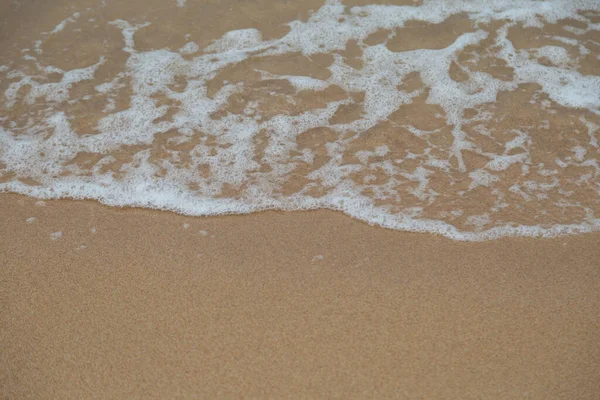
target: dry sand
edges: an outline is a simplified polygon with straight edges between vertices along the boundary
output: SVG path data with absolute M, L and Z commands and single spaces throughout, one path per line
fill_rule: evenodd
M 37 200 L 5 194 L 0 195 L 1 229 L 0 310 L 0 383 L 3 398 L 262 398 L 444 398 L 595 399 L 600 391 L 600 234 L 552 239 L 507 239 L 478 243 L 460 243 L 429 235 L 410 234 L 372 227 L 336 212 L 268 212 L 244 216 L 194 218 L 149 210 L 108 208 L 93 202 L 53 201 L 35 205 Z M 53 241 L 54 232 L 64 233 Z

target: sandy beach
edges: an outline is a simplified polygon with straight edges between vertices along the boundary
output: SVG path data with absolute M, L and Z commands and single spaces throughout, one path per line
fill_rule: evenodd
M 508 239 L 479 243 L 458 243 L 439 237 L 398 232 L 370 226 L 336 212 L 322 211 L 288 213 L 268 212 L 244 216 L 194 218 L 149 210 L 108 208 L 93 202 L 50 201 L 40 206 L 34 199 L 4 194 L 0 198 L 2 216 L 1 275 L 1 385 L 3 398 L 318 398 L 595 399 L 600 388 L 600 273 L 600 234 L 550 239 Z M 52 239 L 54 232 L 63 232 L 60 238 Z
M 105 0 L 0 1 L 0 399 L 254 398 L 259 399 L 599 399 L 600 393 L 600 4 L 595 0 L 512 1 L 422 0 L 135 0 L 124 2 Z

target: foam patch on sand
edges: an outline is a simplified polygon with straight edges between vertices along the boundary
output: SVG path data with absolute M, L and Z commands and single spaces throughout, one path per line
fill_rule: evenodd
M 109 25 L 121 31 L 127 62 L 109 78 L 97 84 L 96 74 L 106 61 L 102 56 L 87 67 L 68 70 L 40 63 L 35 52 L 25 51 L 23 57 L 37 65 L 35 74 L 11 66 L 0 71 L 11 82 L 2 97 L 4 116 L 0 118 L 0 190 L 45 198 L 95 199 L 109 205 L 150 207 L 194 215 L 245 213 L 266 209 L 299 210 L 325 208 L 339 210 L 369 223 L 400 230 L 435 233 L 459 240 L 478 240 L 509 236 L 549 236 L 600 230 L 600 186 L 599 173 L 600 77 L 582 69 L 596 51 L 599 26 L 585 12 L 600 13 L 600 5 L 594 0 L 540 2 L 493 0 L 489 1 L 425 1 L 419 7 L 374 5 L 348 8 L 337 1 L 329 1 L 305 21 L 291 21 L 287 35 L 266 41 L 258 29 L 229 31 L 203 49 L 191 40 L 178 50 L 136 51 L 135 34 L 150 24 L 115 20 Z M 552 44 L 526 45 L 517 41 L 519 29 L 541 30 L 565 20 L 577 21 L 578 28 L 550 34 Z M 89 132 L 81 130 L 68 108 L 94 99 L 99 117 Z M 428 41 L 412 35 L 420 29 L 440 29 L 441 34 Z M 115 103 L 123 89 L 131 93 L 128 106 L 117 111 Z M 75 23 L 79 13 L 56 26 L 57 33 Z M 78 98 L 73 91 L 91 81 L 88 95 Z M 62 76 L 49 82 L 50 74 Z

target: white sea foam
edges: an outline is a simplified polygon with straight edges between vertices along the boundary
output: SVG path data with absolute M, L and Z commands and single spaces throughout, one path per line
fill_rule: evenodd
M 70 23 L 74 22 L 79 18 L 80 14 L 79 12 L 75 12 L 73 15 L 67 18 L 62 21 L 51 31 L 48 33 L 53 34 L 62 31 L 68 23 Z
M 596 116 L 600 115 L 600 77 L 579 72 L 578 63 L 560 43 L 578 46 L 581 58 L 591 52 L 579 37 L 599 27 L 590 23 L 586 29 L 566 30 L 568 36 L 534 49 L 518 49 L 509 38 L 513 27 L 539 27 L 567 18 L 588 22 L 579 10 L 600 10 L 597 0 L 558 0 L 550 2 L 505 0 L 471 1 L 426 1 L 419 8 L 375 5 L 346 9 L 339 1 L 331 0 L 304 21 L 291 21 L 289 32 L 280 39 L 266 40 L 258 29 L 231 30 L 202 49 L 192 40 L 178 50 L 137 51 L 133 34 L 150 24 L 116 20 L 109 23 L 121 30 L 128 61 L 112 79 L 95 85 L 93 95 L 105 100 L 94 134 L 81 134 L 74 125 L 66 107 L 82 100 L 72 97 L 73 86 L 95 79 L 97 70 L 107 61 L 102 57 L 87 67 L 67 71 L 37 62 L 39 74 L 61 73 L 59 82 L 45 82 L 21 70 L 1 71 L 13 79 L 4 93 L 4 108 L 11 111 L 20 100 L 29 106 L 45 104 L 43 111 L 29 116 L 24 126 L 8 121 L 0 127 L 0 166 L 17 177 L 0 183 L 0 190 L 47 198 L 96 199 L 108 205 L 150 207 L 194 215 L 245 213 L 267 209 L 295 210 L 325 208 L 339 210 L 369 223 L 400 230 L 437 233 L 457 240 L 480 240 L 512 235 L 544 236 L 600 230 L 599 176 Z M 469 16 L 471 27 L 446 46 L 393 51 L 387 42 L 367 45 L 366 40 L 374 33 L 389 29 L 388 41 L 415 21 L 438 24 L 463 13 Z M 537 153 L 539 137 L 531 131 L 549 128 L 557 107 L 588 112 L 572 118 L 584 126 L 586 141 L 574 140 L 567 151 L 551 155 L 555 166 L 544 166 Z M 511 130 L 509 139 L 498 135 L 493 106 L 500 96 L 521 90 L 526 83 L 539 87 L 529 102 L 543 108 L 548 121 L 529 121 Z M 510 80 L 473 67 L 488 54 L 478 54 L 458 68 L 467 78 L 457 80 L 450 72 L 463 55 L 490 39 L 494 55 L 511 73 Z M 317 69 L 316 57 L 329 53 L 333 62 L 321 72 L 297 74 L 272 70 L 260 61 L 299 54 Z M 258 72 L 260 81 L 223 80 L 211 94 L 208 86 L 226 69 L 248 62 L 247 73 Z M 438 107 L 433 115 L 422 120 L 398 117 L 397 111 L 416 102 Z M 347 94 L 313 108 L 302 109 L 302 93 L 319 97 L 335 86 Z M 358 119 L 330 123 L 343 109 L 357 104 L 351 93 L 362 94 Z M 341 53 L 353 40 L 361 50 L 361 68 L 353 67 Z M 360 147 L 371 132 L 384 131 L 391 117 L 394 131 L 408 134 L 397 140 L 393 133 Z M 124 146 L 143 146 L 116 169 L 110 167 Z M 118 91 L 125 86 L 132 92 L 129 108 L 115 112 Z M 306 182 L 289 195 L 282 188 L 297 176 L 302 165 L 309 169 L 303 176 Z M 230 102 L 239 94 L 243 99 L 257 92 L 263 96 L 246 102 L 241 113 L 230 112 Z M 549 206 L 574 211 L 571 217 L 545 221 Z M 153 159 L 153 143 L 168 132 L 177 132 L 163 145 L 164 155 Z M 476 134 L 494 141 L 501 149 L 492 151 L 474 139 Z M 75 162 L 80 154 L 100 155 L 92 166 Z M 51 33 L 62 31 L 79 18 L 77 13 L 60 23 Z M 410 90 L 401 88 L 415 73 L 423 84 Z M 293 94 L 267 86 L 281 80 L 289 83 Z M 169 105 L 155 100 L 161 95 L 178 106 L 168 119 Z M 473 167 L 467 153 L 477 154 L 482 164 Z M 483 26 L 491 21 L 505 21 L 492 31 Z M 181 76 L 186 81 L 183 90 L 172 89 Z M 318 144 L 301 142 L 312 131 Z M 19 178 L 32 179 L 40 184 L 32 185 Z M 513 197 L 528 205 L 527 212 Z M 558 172 L 569 168 L 575 176 Z M 256 143 L 265 134 L 265 146 Z M 483 194 L 494 201 L 477 200 Z M 515 166 L 522 175 L 514 179 Z M 514 214 L 500 214 L 512 208 Z

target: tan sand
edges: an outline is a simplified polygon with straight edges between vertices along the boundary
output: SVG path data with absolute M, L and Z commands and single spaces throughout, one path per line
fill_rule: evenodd
M 92 201 L 47 201 L 0 193 L 0 399 L 255 398 L 554 399 L 598 399 L 600 395 L 600 233 L 551 239 L 506 239 L 476 243 L 454 242 L 438 236 L 384 230 L 332 211 L 266 212 L 244 216 L 196 218 L 149 210 L 108 208 Z M 105 58 L 93 80 L 79 82 L 69 89 L 77 102 L 55 106 L 66 114 L 77 135 L 95 134 L 109 99 L 94 89 L 126 69 L 123 33 L 109 21 L 151 22 L 135 33 L 135 50 L 178 49 L 193 40 L 201 49 L 231 29 L 258 28 L 266 40 L 286 35 L 291 20 L 306 20 L 324 1 L 226 0 L 189 1 L 186 7 L 175 7 L 176 0 L 0 1 L 0 64 L 33 74 L 38 72 L 30 54 L 43 64 L 70 70 L 87 67 Z M 322 107 L 340 93 L 306 91 L 293 102 L 284 103 L 290 84 L 261 87 L 255 67 L 278 75 L 294 74 L 326 79 L 333 55 L 321 54 L 308 58 L 300 54 L 246 61 L 224 71 L 206 84 L 211 96 L 227 82 L 247 82 L 248 90 L 214 115 L 217 120 L 230 111 L 242 115 L 247 100 L 258 99 L 265 118 Z M 535 162 L 553 162 L 558 149 L 569 149 L 576 135 L 588 138 L 580 117 L 598 122 L 598 117 L 587 111 L 530 105 L 538 86 L 526 85 L 488 105 L 499 119 L 492 122 L 501 134 L 526 125 L 536 140 Z M 427 104 L 427 92 L 359 140 L 351 153 L 385 144 L 398 151 L 422 145 L 413 135 L 397 136 L 407 117 L 427 131 L 443 126 L 446 140 L 452 136 L 438 105 Z M 411 24 L 387 43 L 392 51 L 446 47 L 463 32 L 464 15 L 439 24 Z M 136 153 L 151 149 L 154 161 L 168 160 L 168 132 L 151 143 L 117 148 L 106 154 L 81 153 L 62 166 L 77 164 L 84 176 L 105 155 L 115 159 L 102 167 L 118 176 Z M 555 33 L 580 38 L 575 20 L 543 28 L 512 28 L 509 33 L 519 49 L 557 44 Z M 327 161 L 325 134 L 298 136 L 298 147 L 313 150 L 318 162 L 297 168 L 281 190 L 284 195 L 294 194 L 310 182 L 309 175 Z M 30 118 L 45 119 L 46 104 L 26 102 L 29 88 L 20 89 L 15 106 L 0 109 L 5 125 L 25 135 Z M 485 54 L 493 36 L 487 42 L 464 53 L 459 62 L 511 81 L 513 72 L 493 57 L 472 64 L 469 52 Z M 587 37 L 592 52 L 578 62 L 579 73 L 594 74 L 599 70 L 597 31 Z M 330 123 L 345 123 L 360 117 L 363 99 L 359 93 L 345 94 L 357 102 L 335 114 Z M 352 68 L 362 69 L 362 50 L 352 41 L 341 54 Z M 420 0 L 346 0 L 344 5 L 381 4 L 420 5 Z M 41 182 L 16 174 L 0 163 L 0 183 L 15 179 L 35 187 Z M 432 180 L 441 194 L 465 190 L 466 176 L 445 188 L 443 176 Z M 126 84 L 114 100 L 115 113 L 129 108 L 132 94 Z M 467 206 L 489 208 L 492 193 L 484 187 Z M 507 222 L 515 215 L 527 221 L 538 208 L 505 209 Z M 0 93 L 22 78 L 0 71 Z M 593 209 L 597 194 L 593 188 L 574 197 Z M 465 151 L 467 168 L 480 168 L 488 161 Z M 570 223 L 573 215 L 550 208 L 553 223 Z M 83 15 L 55 34 L 47 34 L 77 10 Z M 473 128 L 468 133 L 481 147 L 489 141 Z M 415 90 L 423 83 L 416 75 L 402 84 Z M 390 32 L 381 31 L 368 38 L 372 45 L 382 41 Z M 174 116 L 178 106 L 158 97 L 169 109 L 166 120 Z M 452 80 L 463 81 L 458 64 L 451 64 Z M 264 150 L 269 137 L 258 133 L 255 146 Z M 60 74 L 46 74 L 40 81 L 58 82 Z M 511 206 L 521 206 L 522 196 L 514 193 Z M 453 224 L 468 228 L 467 214 Z M 235 190 L 225 190 L 220 195 L 235 198 Z M 33 48 L 35 41 L 42 40 L 39 55 Z M 570 57 L 580 51 L 575 47 L 568 47 Z M 450 211 L 433 207 L 431 213 Z M 587 173 L 582 166 L 573 175 Z
M 429 235 L 409 234 L 370 226 L 335 212 L 268 212 L 246 216 L 195 218 L 145 210 L 108 208 L 93 202 L 54 201 L 36 205 L 36 200 L 4 193 L 0 198 L 1 228 L 0 309 L 0 395 L 6 399 L 85 398 L 317 398 L 596 399 L 600 389 L 600 234 L 552 239 L 507 239 L 478 243 L 460 243 Z M 51 239 L 54 232 L 62 232 L 62 237 Z

